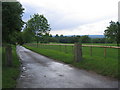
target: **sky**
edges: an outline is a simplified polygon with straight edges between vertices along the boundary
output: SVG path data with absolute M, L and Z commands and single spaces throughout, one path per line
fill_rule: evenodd
M 50 34 L 54 35 L 58 34 L 59 35 L 63 34 L 64 35 L 103 35 L 105 30 L 108 25 L 109 27 L 109 23 L 111 20 L 116 22 L 118 19 L 118 4 L 119 0 L 18 0 L 23 6 L 25 8 L 23 16 L 23 20 L 26 22 L 30 19 L 30 15 L 37 13 L 41 15 L 42 14 L 46 17 L 51 27 L 51 29 Z

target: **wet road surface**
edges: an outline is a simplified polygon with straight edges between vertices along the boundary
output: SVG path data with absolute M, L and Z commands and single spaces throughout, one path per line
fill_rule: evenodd
M 55 61 L 46 57 L 31 51 L 21 46 L 17 46 L 17 52 L 20 58 L 21 64 L 21 71 L 22 71 L 19 79 L 18 80 L 17 88 L 117 88 L 118 86 L 118 81 L 114 80 L 111 80 L 103 76 L 95 74 L 82 70 L 69 66 L 69 65 L 58 62 Z

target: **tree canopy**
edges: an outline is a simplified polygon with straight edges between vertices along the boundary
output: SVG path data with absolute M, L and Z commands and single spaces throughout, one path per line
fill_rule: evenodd
M 110 23 L 110 27 L 109 25 L 105 31 L 104 30 L 104 35 L 111 40 L 116 41 L 118 46 L 119 46 L 120 42 L 120 23 L 119 22 L 115 22 L 111 21 Z
M 48 24 L 48 22 L 46 18 L 42 15 L 37 14 L 33 14 L 35 15 L 31 16 L 31 18 L 32 19 L 28 20 L 26 29 L 27 28 L 30 28 L 31 30 L 36 36 L 41 35 L 47 33 L 49 33 L 50 29 L 51 31 L 50 24 Z
M 23 10 L 22 5 L 18 2 L 2 2 L 2 37 L 3 35 L 2 39 L 3 43 L 14 43 L 18 40 L 16 40 L 17 36 L 17 33 L 20 32 L 24 23 L 22 20 L 22 16 L 24 8 Z
M 43 16 L 45 15 L 33 14 L 35 15 L 31 16 L 30 21 L 29 19 L 27 23 L 26 24 L 26 28 L 25 26 L 24 33 L 25 31 L 27 36 L 29 33 L 29 36 L 31 36 L 35 38 L 37 42 L 37 44 L 40 39 L 41 36 L 42 38 L 42 36 L 47 34 L 48 33 L 49 35 L 50 29 L 51 31 L 50 24 L 49 25 L 48 20 Z

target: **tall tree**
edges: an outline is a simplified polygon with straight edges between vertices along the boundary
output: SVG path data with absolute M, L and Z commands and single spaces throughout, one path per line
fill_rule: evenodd
M 33 15 L 33 17 L 32 15 L 30 20 L 28 20 L 27 24 L 27 28 L 28 28 L 33 32 L 36 39 L 38 45 L 39 40 L 39 36 L 40 37 L 46 34 L 47 33 L 49 33 L 51 29 L 50 27 L 50 23 L 49 25 L 48 22 L 46 18 L 42 15 L 36 14 Z
M 108 38 L 114 41 L 116 41 L 118 46 L 119 46 L 120 42 L 120 23 L 119 22 L 115 22 L 111 21 L 110 24 L 109 28 L 108 26 L 107 28 L 104 32 L 104 35 Z
M 17 42 L 11 39 L 12 38 L 16 37 L 13 35 L 18 32 L 20 32 L 21 29 L 24 23 L 23 22 L 21 18 L 22 18 L 22 14 L 24 9 L 23 9 L 21 4 L 18 2 L 3 2 L 2 5 L 2 32 L 3 38 L 2 36 L 3 42 L 9 43 L 13 43 Z
M 17 41 L 17 36 L 18 34 L 21 30 L 24 23 L 21 18 L 22 18 L 22 14 L 24 9 L 23 9 L 21 4 L 18 2 L 2 2 L 2 37 L 3 35 L 2 40 L 3 44 L 15 44 Z M 8 48 L 6 49 L 7 51 L 6 50 L 7 56 L 6 54 L 7 58 L 6 56 L 8 63 L 8 65 L 11 66 L 12 61 L 12 57 L 10 53 L 12 53 L 12 50 L 10 45 L 6 47 Z

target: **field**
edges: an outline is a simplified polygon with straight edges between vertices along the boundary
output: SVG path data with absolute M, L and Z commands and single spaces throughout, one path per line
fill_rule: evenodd
M 92 56 L 90 51 L 91 51 L 90 47 L 82 47 L 83 56 L 83 60 L 81 62 L 77 63 L 74 60 L 74 48 L 73 46 L 61 45 L 41 45 L 39 44 L 37 48 L 36 44 L 26 44 L 28 45 L 23 45 L 27 48 L 32 50 L 36 52 L 44 55 L 57 60 L 62 61 L 68 64 L 71 64 L 79 68 L 88 70 L 89 71 L 93 71 L 100 74 L 111 77 L 118 78 L 119 78 L 118 71 L 118 49 L 111 48 L 107 48 L 106 51 L 106 56 L 104 56 L 104 48 L 94 47 L 92 49 Z
M 16 80 L 18 77 L 20 72 L 20 68 L 18 67 L 20 67 L 20 63 L 16 53 L 16 47 L 14 46 L 12 46 L 13 50 L 12 49 L 13 59 L 13 66 L 12 67 L 8 67 L 6 66 L 5 55 L 5 48 L 1 48 L 3 49 L 2 52 L 2 88 L 15 88 L 16 86 Z

